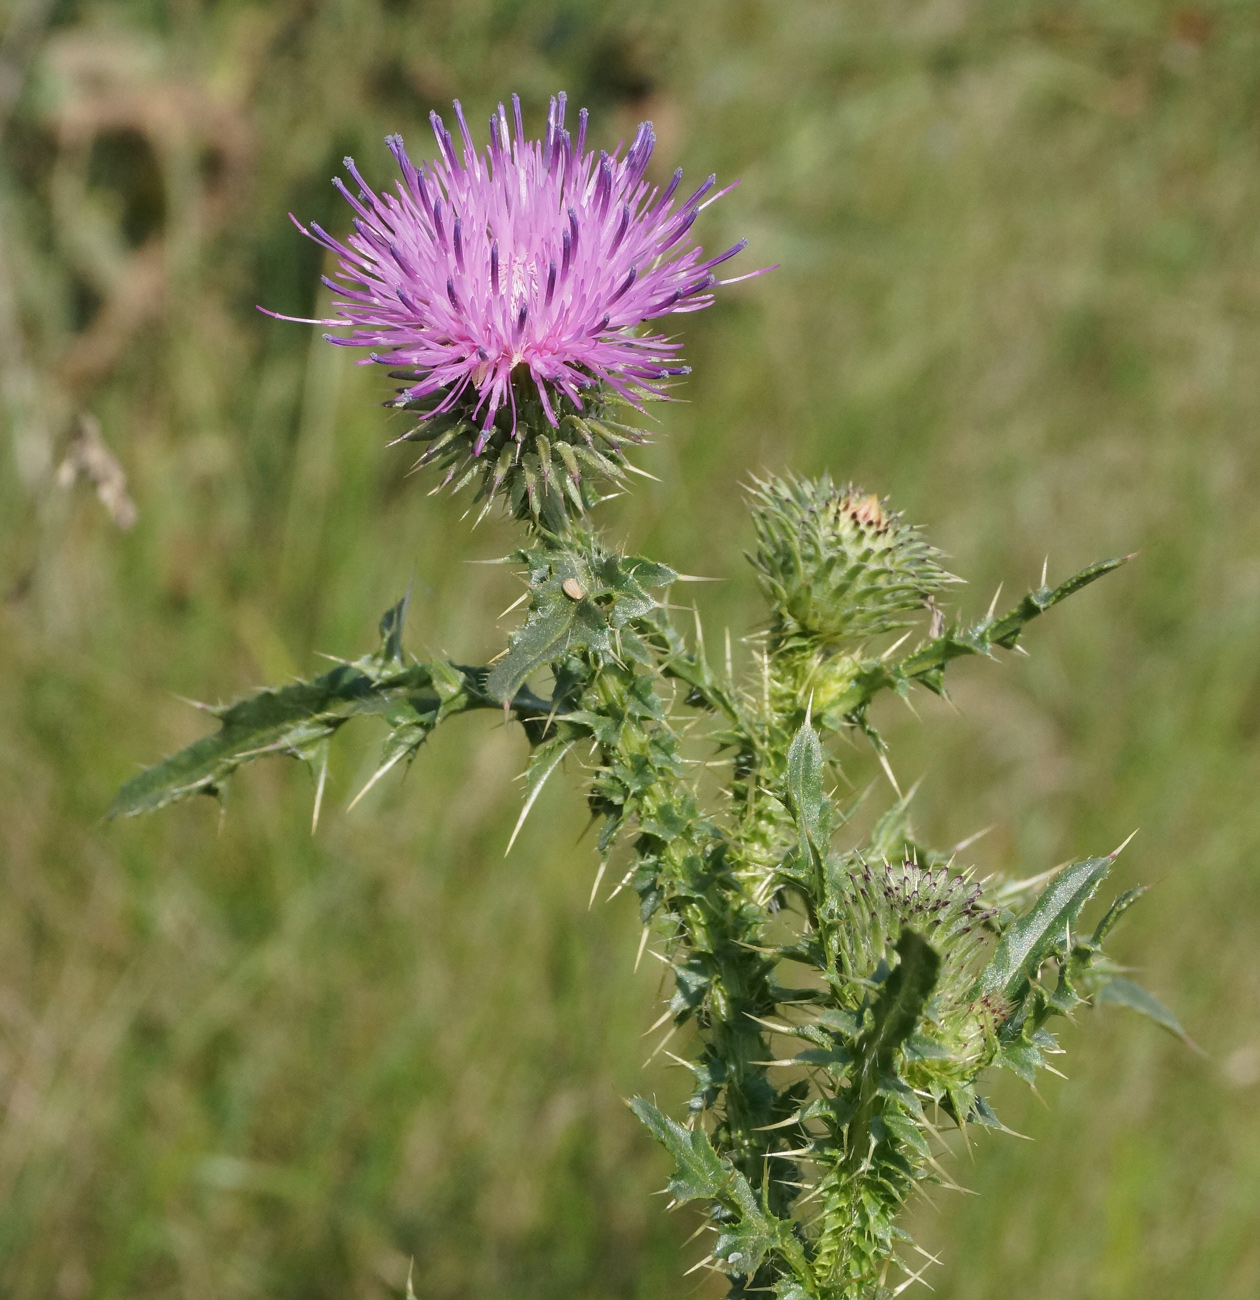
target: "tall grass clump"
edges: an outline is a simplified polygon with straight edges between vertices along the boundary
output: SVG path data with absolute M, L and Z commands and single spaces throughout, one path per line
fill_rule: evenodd
M 387 734 L 366 789 L 415 755 L 441 723 L 474 710 L 495 710 L 522 729 L 530 746 L 521 823 L 558 769 L 579 775 L 598 835 L 595 886 L 638 896 L 642 956 L 660 961 L 669 978 L 656 1049 L 688 1071 L 691 1092 L 674 1115 L 642 1095 L 629 1105 L 672 1158 L 671 1202 L 700 1202 L 707 1245 L 697 1265 L 727 1277 L 731 1296 L 770 1292 L 785 1300 L 875 1300 L 901 1293 L 934 1261 L 906 1232 L 901 1211 L 917 1188 L 955 1185 L 946 1163 L 956 1135 L 1006 1128 L 988 1098 L 991 1072 L 1005 1069 L 1031 1085 L 1059 1051 L 1058 1022 L 1103 1001 L 1137 1010 L 1184 1038 L 1175 1017 L 1109 957 L 1110 932 L 1143 891 L 1131 888 L 1085 919 L 1120 850 L 1092 854 L 1020 881 L 993 884 L 966 862 L 966 845 L 945 849 L 919 839 L 873 710 L 883 696 L 944 695 L 951 661 L 1018 651 L 1031 622 L 1125 562 L 1104 560 L 968 620 L 948 610 L 957 583 L 940 552 L 881 495 L 823 476 L 768 475 L 748 482 L 753 570 L 767 607 L 747 671 L 737 672 L 729 641 L 714 655 L 699 622 L 680 624 L 669 594 L 687 578 L 655 559 L 626 553 L 595 522 L 601 504 L 628 485 L 649 402 L 665 400 L 685 373 L 678 340 L 654 322 L 709 306 L 726 270 L 745 242 L 707 258 L 691 233 L 702 210 L 720 194 L 713 176 L 684 198 L 681 170 L 663 187 L 645 179 L 656 136 L 644 122 L 626 153 L 588 150 L 585 109 L 571 134 L 563 95 L 553 99 L 542 139 L 526 139 L 519 102 L 490 116 L 490 146 L 479 150 L 457 101 L 458 140 L 434 114 L 437 158 L 417 166 L 398 137 L 388 140 L 401 174 L 393 191 L 374 192 L 348 158 L 353 232 L 344 240 L 298 223 L 337 263 L 323 325 L 390 372 L 418 459 L 479 518 L 498 506 L 519 526 L 521 542 L 507 559 L 522 574 L 524 615 L 502 653 L 483 666 L 407 654 L 404 599 L 382 617 L 378 649 L 323 674 L 214 708 L 220 729 L 133 779 L 117 794 L 113 814 L 145 813 L 196 793 L 221 794 L 237 767 L 269 754 L 311 764 L 319 819 L 333 737 L 351 718 L 375 717 Z M 865 747 L 885 771 L 893 797 L 847 792 L 841 744 Z

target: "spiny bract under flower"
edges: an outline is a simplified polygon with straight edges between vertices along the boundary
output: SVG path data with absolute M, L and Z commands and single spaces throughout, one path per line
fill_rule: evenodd
M 367 360 L 407 369 L 413 382 L 399 394 L 399 406 L 439 394 L 428 414 L 463 409 L 481 427 L 473 452 L 480 455 L 501 407 L 517 411 L 513 373 L 531 377 L 547 421 L 557 427 L 560 395 L 581 410 L 583 390 L 601 382 L 638 405 L 644 394 L 662 395 L 669 378 L 687 371 L 676 363 L 679 344 L 658 333 L 636 334 L 643 322 L 711 305 L 716 267 L 743 249 L 745 240 L 707 262 L 689 232 L 700 210 L 719 196 L 712 175 L 683 203 L 675 204 L 681 169 L 663 191 L 643 179 L 656 140 L 650 123 L 642 123 L 627 154 L 586 151 L 587 111 L 581 110 L 575 142 L 564 125 L 566 95 L 552 98 L 543 140 L 525 140 L 519 98 L 512 96 L 514 134 L 502 103 L 490 120 L 490 146 L 478 153 L 458 100 L 454 105 L 463 152 L 436 113 L 430 114 L 440 157 L 417 167 L 396 135 L 386 140 L 403 173 L 395 194 L 372 192 L 349 157 L 344 162 L 360 191 L 357 197 L 339 180 L 334 181 L 355 211 L 354 232 L 344 245 L 313 223 L 300 229 L 339 256 L 335 315 L 312 323 L 352 327 L 334 343 L 376 349 Z

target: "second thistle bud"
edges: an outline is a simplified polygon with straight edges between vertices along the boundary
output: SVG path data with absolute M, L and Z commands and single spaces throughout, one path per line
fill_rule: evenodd
M 749 556 L 773 613 L 772 633 L 778 648 L 794 645 L 838 650 L 907 624 L 914 611 L 931 608 L 934 594 L 959 581 L 942 567 L 939 553 L 881 499 L 851 486 L 839 487 L 825 474 L 820 479 L 774 478 L 753 481 L 751 489 L 753 519 L 758 545 Z

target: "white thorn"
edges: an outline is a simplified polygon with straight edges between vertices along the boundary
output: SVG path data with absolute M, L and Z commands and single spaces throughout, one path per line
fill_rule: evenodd
M 886 755 L 881 751 L 879 755 L 879 760 L 884 771 L 895 791 L 899 799 L 903 798 L 901 790 Z
M 407 751 L 403 750 L 398 753 L 385 764 L 378 768 L 374 774 L 347 807 L 347 812 L 351 811 L 368 792 L 404 755 Z
M 602 882 L 606 871 L 608 860 L 605 858 L 601 860 L 592 888 L 588 901 L 588 911 L 592 908 L 599 887 Z
M 678 1027 L 676 1024 L 669 1031 L 643 1064 L 643 1068 L 646 1068 L 659 1053 L 663 1051 L 676 1032 Z
M 644 925 L 634 964 L 633 971 L 637 972 L 648 941 L 649 933 L 649 927 Z
M 323 755 L 323 759 L 318 776 L 313 810 L 311 832 L 313 836 L 316 832 L 319 820 L 327 775 L 329 758 L 327 745 Z
M 889 659 L 896 650 L 912 635 L 912 631 L 907 631 L 883 652 L 880 657 L 882 662 Z
M 666 1023 L 670 1018 L 672 1014 L 671 1010 L 667 1008 L 662 1014 L 640 1037 L 645 1037 L 649 1036 Z
M 972 845 L 996 828 L 997 823 L 992 823 L 956 844 L 950 851 L 951 855 L 959 853 Z

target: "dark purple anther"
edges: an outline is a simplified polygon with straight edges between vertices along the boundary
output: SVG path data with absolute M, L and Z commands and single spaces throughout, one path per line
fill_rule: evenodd
M 464 147 L 466 158 L 475 153 L 473 140 L 464 115 L 460 101 L 456 99 L 453 104 Z
M 649 212 L 648 216 L 655 216 L 667 206 L 680 185 L 684 171 L 680 168 L 675 171 L 669 184 L 653 205 Z
M 601 223 L 606 216 L 612 188 L 612 163 L 607 153 L 601 152 L 596 191 L 597 214 Z
M 620 245 L 628 227 L 630 219 L 630 210 L 628 204 L 622 204 L 622 216 L 615 235 L 609 250 L 609 255 L 614 254 Z
M 698 212 L 693 208 L 684 215 L 668 238 L 664 243 L 658 246 L 658 252 L 666 251 L 673 246 L 686 235 L 698 216 Z
M 503 144 L 500 136 L 499 123 L 499 117 L 497 113 L 491 113 L 489 120 L 489 130 L 491 159 L 496 169 L 502 165 Z M 502 105 L 499 105 L 499 112 L 502 112 Z
M 429 119 L 440 151 L 447 166 L 453 169 L 456 165 L 453 148 L 449 143 L 450 137 L 440 116 L 435 111 L 431 111 Z
M 706 180 L 686 201 L 682 206 L 682 211 L 692 209 L 698 205 L 700 201 L 716 184 L 716 174 L 711 174 Z
M 617 302 L 630 288 L 634 284 L 638 273 L 636 268 L 632 268 L 624 281 L 614 294 L 610 300 L 610 304 Z

